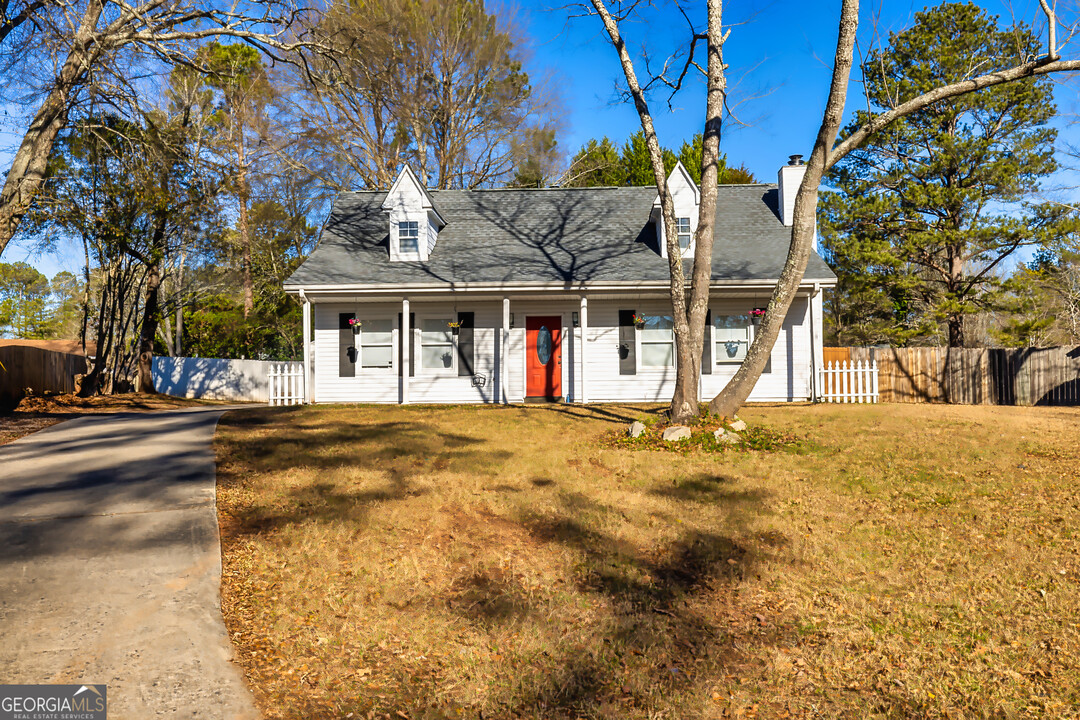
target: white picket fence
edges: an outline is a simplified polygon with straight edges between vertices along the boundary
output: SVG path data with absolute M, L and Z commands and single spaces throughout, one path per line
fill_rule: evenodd
M 877 403 L 879 398 L 879 380 L 877 361 L 870 362 L 864 361 L 855 362 L 845 361 L 843 362 L 828 362 L 819 371 L 819 396 L 822 401 L 838 403 Z
M 274 406 L 297 405 L 304 403 L 304 364 L 299 362 L 288 362 L 278 363 L 271 363 L 268 369 L 269 405 Z

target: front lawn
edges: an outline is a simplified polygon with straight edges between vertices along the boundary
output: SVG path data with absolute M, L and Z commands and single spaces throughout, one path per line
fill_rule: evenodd
M 314 407 L 233 411 L 222 419 L 216 441 L 224 561 L 223 610 L 241 664 L 267 718 L 366 718 L 1075 717 L 1080 703 L 1080 409 L 912 405 L 755 407 L 744 410 L 744 420 L 802 440 L 780 450 L 672 453 L 614 447 L 604 435 L 644 414 L 633 407 Z

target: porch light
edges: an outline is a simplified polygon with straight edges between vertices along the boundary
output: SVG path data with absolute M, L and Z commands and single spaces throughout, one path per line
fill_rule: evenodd
M 515 328 L 515 316 L 512 312 L 510 315 L 509 326 L 510 330 Z
M 578 311 L 572 311 L 572 323 L 573 327 L 578 328 L 580 325 L 579 319 L 579 315 Z

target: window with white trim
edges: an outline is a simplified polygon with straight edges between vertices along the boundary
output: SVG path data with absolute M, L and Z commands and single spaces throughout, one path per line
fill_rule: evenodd
M 749 315 L 716 315 L 713 319 L 713 340 L 715 344 L 714 360 L 716 365 L 733 364 L 739 364 L 745 359 L 749 346 L 753 338 L 754 327 Z
M 398 223 L 398 248 L 400 253 L 419 253 L 419 237 L 418 233 L 419 223 L 415 221 L 407 221 Z
M 686 252 L 690 247 L 692 240 L 690 217 L 680 217 L 676 219 L 676 227 L 678 239 L 678 244 L 681 251 Z
M 638 355 L 640 366 L 644 368 L 654 368 L 673 367 L 675 363 L 675 354 L 673 324 L 673 319 L 671 315 L 642 315 L 644 321 L 638 332 L 640 351 Z
M 453 331 L 448 317 L 438 319 L 425 319 L 421 321 L 421 365 L 422 369 L 443 370 L 452 370 L 455 366 L 455 352 Z
M 374 320 L 363 320 L 360 324 L 360 330 L 356 335 L 356 342 L 359 353 L 360 367 L 365 368 L 392 368 L 393 354 L 393 322 L 389 319 L 376 319 Z

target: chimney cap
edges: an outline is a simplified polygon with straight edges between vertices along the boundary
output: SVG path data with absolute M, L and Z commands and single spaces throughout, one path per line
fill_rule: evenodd
M 788 165 L 794 166 L 798 166 L 803 164 L 802 159 L 802 154 L 793 154 L 789 156 L 789 160 Z

